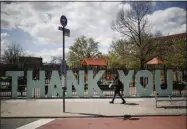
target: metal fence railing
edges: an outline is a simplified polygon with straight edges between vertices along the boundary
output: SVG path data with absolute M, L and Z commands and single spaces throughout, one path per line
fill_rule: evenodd
M 180 95 L 179 91 L 176 90 L 172 92 L 172 95 L 175 96 L 187 96 L 187 90 L 183 90 L 181 94 Z M 11 98 L 11 91 L 1 91 L 0 93 L 0 97 Z M 33 98 L 38 98 L 40 97 L 40 93 L 39 89 L 35 88 L 34 88 L 32 93 Z M 114 93 L 113 90 L 109 90 L 111 91 L 103 91 L 103 96 L 106 97 L 112 97 Z M 133 86 L 130 93 L 130 97 L 138 97 L 136 93 L 136 90 Z M 20 92 L 18 90 L 17 95 L 18 98 L 23 97 L 23 98 L 26 97 L 26 91 Z M 72 93 L 72 97 L 80 97 L 77 94 L 77 92 L 73 91 Z M 84 97 L 88 97 L 88 93 L 86 90 L 84 93 Z M 96 91 L 95 93 L 94 91 L 93 96 L 94 97 L 99 97 Z M 52 96 L 58 98 L 58 95 L 55 93 L 54 92 Z M 149 96 L 152 97 L 153 97 L 153 95 Z M 46 97 L 47 99 L 47 95 L 46 93 Z
M 10 97 L 11 99 L 11 82 L 3 81 L 2 80 L 0 84 L 1 86 L 0 97 Z M 110 97 L 114 95 L 113 89 L 108 87 L 108 85 L 99 85 L 100 89 L 102 90 L 104 98 L 105 97 Z M 17 96 L 20 97 L 25 97 L 27 96 L 26 89 L 27 91 L 27 86 L 25 85 L 18 85 L 17 92 Z M 183 88 L 179 88 L 177 89 L 173 89 L 172 95 L 175 96 L 182 96 L 187 95 L 187 89 Z M 33 98 L 37 98 L 40 97 L 40 89 L 38 88 L 33 88 L 32 92 L 32 96 Z M 137 97 L 136 87 L 134 86 L 130 86 L 130 97 Z M 47 79 L 45 81 L 45 91 L 46 97 L 48 92 L 48 87 L 50 83 L 50 81 L 51 80 Z M 78 97 L 78 95 L 74 87 L 72 89 L 72 97 Z M 86 85 L 85 87 L 85 91 L 84 93 L 85 97 L 88 97 L 88 89 Z M 95 92 L 93 88 L 93 97 L 99 97 L 96 91 Z M 52 96 L 54 97 L 58 97 L 57 93 L 54 92 Z M 152 95 L 150 97 L 154 95 L 152 93 Z M 153 91 L 154 93 L 154 90 Z

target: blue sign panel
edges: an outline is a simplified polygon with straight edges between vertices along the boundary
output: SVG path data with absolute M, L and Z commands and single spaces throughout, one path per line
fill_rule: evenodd
M 61 71 L 62 73 L 66 73 L 66 61 L 62 61 L 61 67 Z
M 65 27 L 67 24 L 67 19 L 63 14 L 60 19 L 60 22 L 63 27 Z

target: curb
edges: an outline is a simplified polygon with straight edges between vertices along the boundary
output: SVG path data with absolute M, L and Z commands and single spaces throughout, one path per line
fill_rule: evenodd
M 0 101 L 7 100 L 36 100 L 41 99 L 45 100 L 50 99 L 64 99 L 62 98 L 5 98 L 1 97 Z M 65 97 L 65 99 L 110 99 L 114 96 L 109 96 L 111 97 Z M 139 98 L 143 98 L 141 99 L 146 98 L 156 98 L 154 97 L 123 97 L 126 98 L 135 98 L 133 99 Z M 116 96 L 116 98 L 121 98 L 117 96 Z M 176 98 L 178 98 L 177 96 Z
M 16 117 L 2 117 L 1 115 L 1 119 L 26 119 L 37 118 L 42 119 L 57 118 L 124 118 L 139 117 L 167 117 L 182 116 L 187 116 L 187 114 L 147 114 L 143 115 L 144 114 L 140 115 L 118 115 L 114 116 L 116 115 L 110 116 L 101 115 L 97 115 L 81 116 L 43 116 L 45 117 L 39 116 L 35 116 L 19 117 L 20 116 Z
M 39 99 L 43 100 L 47 100 L 60 99 L 62 100 L 63 98 L 0 98 L 0 101 L 9 100 L 39 100 Z M 66 100 L 73 99 L 71 100 L 76 99 L 81 99 L 79 100 L 84 99 L 89 99 L 87 100 L 92 99 L 99 99 L 97 100 L 102 99 L 111 99 L 113 96 L 109 97 L 69 97 L 64 99 L 68 99 Z M 155 97 L 124 97 L 124 99 L 155 99 Z M 172 97 L 175 98 L 185 98 L 180 96 L 174 96 L 176 97 Z M 116 96 L 117 99 L 121 97 Z M 160 97 L 163 98 L 169 98 L 167 97 Z
M 63 97 L 58 97 L 50 98 L 52 97 L 48 98 L 34 98 L 20 97 L 15 98 L 7 97 L 0 97 L 0 101 L 7 100 L 32 100 L 45 99 L 43 100 L 47 99 L 45 100 L 50 99 L 48 100 L 53 99 L 63 99 Z M 110 99 L 114 96 L 110 95 L 112 96 L 100 97 L 65 97 L 65 99 Z M 136 96 L 125 96 L 123 97 L 128 99 L 129 98 L 135 98 L 133 99 L 139 98 L 144 99 L 151 98 L 155 98 L 155 96 L 142 96 L 144 97 Z M 184 98 L 184 96 L 173 96 L 173 98 Z M 169 98 L 165 96 L 158 96 L 162 98 L 162 97 L 165 98 Z M 116 98 L 121 98 L 117 96 L 116 96 Z

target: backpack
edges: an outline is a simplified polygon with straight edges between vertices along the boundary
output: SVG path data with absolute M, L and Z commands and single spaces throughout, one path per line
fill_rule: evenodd
M 119 80 L 118 81 L 118 85 L 121 87 L 123 87 L 123 83 Z
M 120 80 L 119 78 L 115 83 L 114 86 L 115 84 L 116 88 L 121 88 L 119 89 L 123 88 L 123 84 Z

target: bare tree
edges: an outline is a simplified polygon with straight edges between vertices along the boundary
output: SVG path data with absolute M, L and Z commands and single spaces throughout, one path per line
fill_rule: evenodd
M 61 64 L 62 62 L 62 54 L 61 56 L 57 55 L 58 56 L 51 56 L 52 59 L 51 59 L 50 63 L 53 64 Z M 68 60 L 69 54 L 70 53 L 65 53 L 65 60 Z
M 15 44 L 10 44 L 7 49 L 6 51 L 5 49 L 3 56 L 2 54 L 2 59 L 4 63 L 10 64 L 14 64 L 18 63 L 18 57 L 25 55 L 24 54 L 22 47 L 20 44 L 17 44 L 13 43 Z
M 155 49 L 155 46 L 151 44 L 152 40 L 152 36 L 149 30 L 150 30 L 150 26 L 148 22 L 147 15 L 148 14 L 151 12 L 151 2 L 130 2 L 131 4 L 131 8 L 128 10 L 120 9 L 120 10 L 117 15 L 116 22 L 115 20 L 112 24 L 112 29 L 115 31 L 117 31 L 130 39 L 126 42 L 128 50 L 126 53 L 127 55 L 131 55 L 139 59 L 140 63 L 140 68 L 143 69 L 144 69 L 144 65 L 148 59 L 148 55 Z
M 60 64 L 62 61 L 62 57 L 60 56 L 52 56 L 51 62 L 49 63 L 56 64 Z
M 155 38 L 158 37 L 164 36 L 163 35 L 161 31 L 156 31 L 154 35 Z

